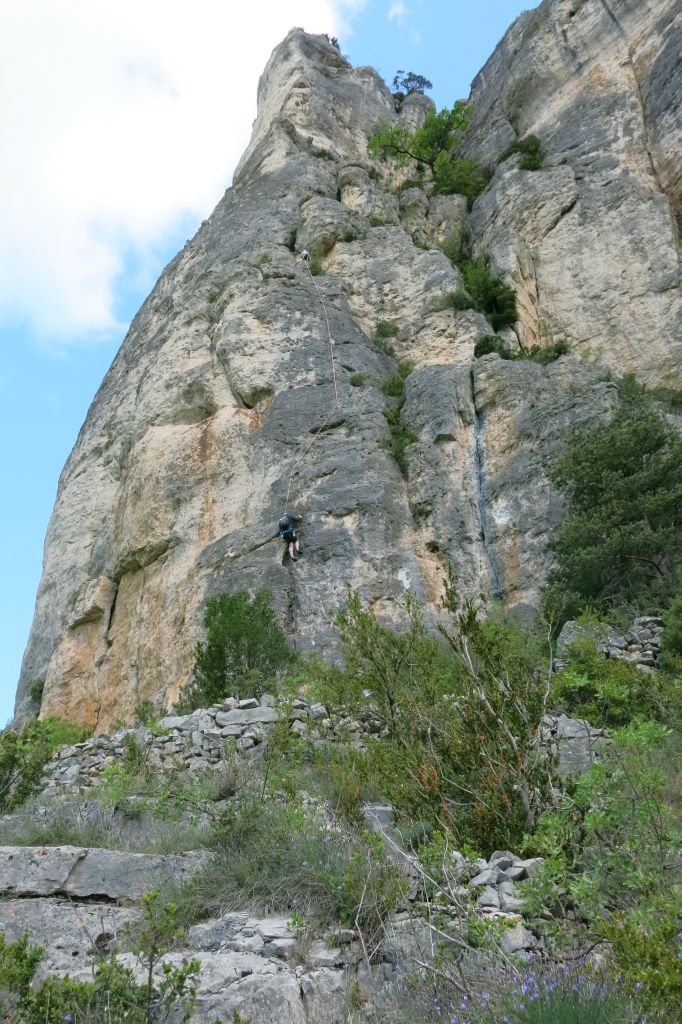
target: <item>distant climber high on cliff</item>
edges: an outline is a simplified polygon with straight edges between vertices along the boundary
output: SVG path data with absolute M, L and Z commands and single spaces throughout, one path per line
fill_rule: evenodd
M 279 520 L 278 528 L 279 536 L 282 537 L 287 545 L 287 552 L 292 561 L 296 561 L 298 556 L 302 553 L 299 540 L 294 527 L 301 521 L 302 517 L 294 515 L 293 513 L 285 513 Z

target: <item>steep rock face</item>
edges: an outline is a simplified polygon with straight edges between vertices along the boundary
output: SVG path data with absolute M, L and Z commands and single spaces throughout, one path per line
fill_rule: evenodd
M 281 621 L 296 646 L 330 652 L 334 646 L 325 612 L 340 607 L 349 581 L 384 620 L 396 620 L 407 588 L 435 607 L 446 565 L 452 561 L 464 593 L 498 598 L 515 605 L 533 604 L 546 572 L 548 531 L 559 515 L 559 499 L 547 483 L 547 464 L 570 425 L 606 413 L 617 399 L 602 371 L 565 358 L 550 367 L 489 357 L 473 361 L 475 339 L 492 330 L 481 313 L 438 311 L 439 298 L 459 285 L 459 274 L 435 246 L 463 226 L 467 213 L 461 196 L 431 197 L 418 188 L 399 198 L 367 159 L 366 141 L 380 119 L 416 125 L 429 105 L 423 96 L 409 97 L 398 115 L 390 93 L 372 69 L 352 69 L 324 39 L 293 30 L 273 54 L 259 85 L 259 112 L 251 142 L 224 200 L 164 272 L 139 312 L 95 399 L 63 474 L 46 541 L 43 575 L 17 699 L 18 715 L 29 711 L 32 680 L 46 679 L 41 713 L 89 723 L 102 731 L 150 696 L 172 700 L 189 677 L 205 596 L 227 589 L 271 587 Z M 504 263 L 492 223 L 502 222 L 502 186 L 508 179 L 528 182 L 529 223 L 509 220 L 504 253 L 512 252 L 571 195 L 570 180 L 556 199 L 555 183 L 570 173 L 566 166 L 531 175 L 504 166 L 468 218 L 467 231 L 524 290 L 516 262 Z M 388 453 L 383 384 L 395 370 L 395 356 L 413 361 L 402 417 L 418 439 L 406 449 L 407 480 Z M 305 556 L 295 567 L 284 565 L 275 527 L 291 484 L 291 505 L 302 512 Z M 336 350 L 339 406 L 304 459 L 300 455 L 329 413 L 333 392 L 322 296 Z M 476 138 L 498 136 L 494 103 L 483 96 Z M 305 246 L 319 254 L 323 273 L 313 280 L 296 254 Z M 601 210 L 592 204 L 592 242 L 581 236 L 587 260 L 600 243 Z M 610 331 L 610 315 L 597 304 L 590 307 L 594 330 Z M 649 343 L 665 355 L 669 321 L 662 319 Z M 390 349 L 374 340 L 377 326 L 389 322 L 397 333 Z M 658 191 L 651 208 L 668 200 Z
M 682 10 L 676 0 L 544 0 L 536 10 L 526 12 L 515 22 L 473 83 L 474 125 L 469 151 L 486 162 L 494 163 L 512 141 L 536 133 L 549 152 L 542 171 L 519 171 L 517 156 L 499 166 L 490 190 L 476 203 L 469 228 L 475 253 L 489 253 L 496 268 L 516 286 L 520 302 L 522 340 L 533 344 L 548 336 L 568 341 L 572 354 L 596 359 L 619 373 L 631 371 L 650 384 L 676 384 L 682 359 L 682 307 L 679 266 L 679 226 L 682 215 L 682 116 L 679 99 L 682 89 Z

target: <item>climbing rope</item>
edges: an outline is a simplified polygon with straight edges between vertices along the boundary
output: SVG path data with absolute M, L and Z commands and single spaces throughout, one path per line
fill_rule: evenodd
M 299 454 L 292 467 L 290 472 L 285 507 L 285 514 L 288 513 L 290 496 L 293 480 L 318 437 L 328 424 L 339 405 L 333 342 L 327 310 L 323 299 L 307 260 L 303 261 L 315 289 L 325 318 L 328 342 L 334 398 L 325 418 L 311 439 Z

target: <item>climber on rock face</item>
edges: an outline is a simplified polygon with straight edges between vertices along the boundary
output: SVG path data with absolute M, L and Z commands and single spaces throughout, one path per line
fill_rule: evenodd
M 304 262 L 308 262 L 310 259 L 310 254 L 308 250 L 304 249 L 301 253 L 301 258 L 302 258 Z
M 295 529 L 296 524 L 303 518 L 292 513 L 285 513 L 279 520 L 278 528 L 279 536 L 282 537 L 287 545 L 287 552 L 292 561 L 297 561 L 297 556 L 301 554 L 301 547 Z

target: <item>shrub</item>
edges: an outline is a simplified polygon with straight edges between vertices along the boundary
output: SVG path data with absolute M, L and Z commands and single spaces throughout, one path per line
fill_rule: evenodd
M 464 259 L 464 232 L 460 230 L 444 240 L 441 246 L 442 251 L 454 266 L 458 266 L 460 262 Z
M 30 685 L 29 690 L 29 694 L 31 701 L 39 705 L 41 704 L 45 683 L 45 679 L 35 679 Z
M 403 894 L 403 884 L 396 869 L 384 861 L 380 839 L 361 838 L 337 826 L 331 831 L 309 817 L 300 807 L 269 799 L 244 798 L 231 803 L 223 814 L 216 831 L 216 853 L 209 863 L 182 886 L 177 900 L 188 922 L 228 911 L 247 911 L 251 913 L 284 913 L 295 911 L 323 926 L 335 923 L 353 925 L 357 918 L 361 927 L 376 935 L 388 913 L 394 909 Z
M 389 429 L 390 435 L 384 446 L 392 455 L 404 476 L 407 471 L 407 467 L 405 453 L 408 446 L 417 441 L 417 435 L 402 420 L 402 411 L 405 401 L 405 382 L 412 370 L 412 364 L 407 361 L 398 362 L 396 370 L 384 383 L 382 389 L 385 395 L 394 399 L 387 407 L 384 413 Z
M 621 659 L 607 659 L 598 650 L 595 640 L 586 638 L 577 641 L 569 650 L 569 664 L 553 678 L 551 689 L 552 703 L 562 706 L 569 715 L 589 720 L 593 725 L 610 728 L 623 726 L 640 717 L 664 721 L 682 697 L 682 684 L 676 686 L 663 678 L 659 673 L 652 675 L 645 673 L 632 664 Z
M 312 276 L 317 276 L 321 275 L 323 271 L 321 262 L 322 254 L 319 249 L 315 248 L 310 252 L 310 258 L 307 265 Z
M 440 311 L 450 309 L 461 311 L 474 308 L 474 303 L 468 294 L 462 289 L 457 289 L 456 291 L 447 293 L 441 297 L 435 302 L 433 307 L 434 311 Z
M 366 375 L 359 373 L 354 373 L 349 377 L 349 382 L 350 386 L 355 387 L 361 387 L 365 385 Z
M 546 365 L 569 353 L 568 343 L 564 340 L 560 340 L 546 345 L 535 345 L 520 352 L 517 358 L 530 360 L 542 365 Z
M 564 619 L 576 616 L 588 603 L 602 611 L 627 602 L 639 608 L 656 609 L 670 598 L 682 549 L 682 438 L 656 409 L 644 391 L 626 380 L 621 387 L 621 403 L 609 421 L 579 427 L 570 434 L 567 446 L 550 471 L 550 480 L 565 492 L 566 512 L 552 546 L 557 560 L 545 595 L 545 607 L 549 615 Z
M 538 137 L 534 135 L 530 135 L 523 139 L 517 140 L 510 145 L 502 154 L 498 160 L 498 164 L 505 161 L 517 153 L 521 154 L 521 159 L 519 162 L 519 169 L 524 170 L 536 171 L 542 168 L 546 155 L 546 151 L 542 145 Z
M 682 674 L 682 573 L 678 578 L 680 584 L 676 595 L 664 618 L 664 628 L 662 636 L 661 667 L 669 672 Z
M 536 736 L 545 705 L 546 685 L 538 673 L 539 646 L 517 626 L 493 620 L 478 624 L 473 606 L 456 619 L 456 629 L 445 632 L 446 644 L 426 632 L 415 602 L 407 601 L 407 625 L 401 633 L 379 626 L 371 612 L 362 608 L 358 596 L 351 593 L 345 610 L 335 620 L 346 668 L 329 675 L 323 699 L 369 715 L 385 738 L 368 742 L 364 771 L 356 759 L 352 765 L 353 786 L 363 788 L 369 779 L 401 813 L 431 826 L 450 829 L 457 849 L 467 842 L 491 851 L 520 841 L 543 805 L 549 780 L 548 766 L 539 753 Z
M 434 167 L 433 179 L 435 184 L 434 194 L 460 194 L 466 197 L 472 203 L 485 189 L 490 179 L 490 174 L 476 161 L 470 158 L 456 158 L 448 153 L 441 153 L 436 160 Z
M 507 359 L 511 357 L 511 353 L 505 348 L 503 339 L 496 335 L 483 335 L 478 338 L 474 348 L 474 358 L 479 358 L 486 354 L 497 353 L 502 359 Z
M 313 147 L 310 152 L 313 157 L 320 159 L 324 159 L 334 161 L 335 157 L 333 153 L 328 150 L 328 149 L 320 147 Z
M 491 272 L 489 258 L 485 256 L 462 262 L 460 266 L 464 285 L 474 304 L 474 308 L 484 313 L 495 331 L 513 325 L 517 318 L 516 297 L 513 288 L 506 285 Z
M 386 321 L 379 321 L 376 326 L 374 337 L 376 342 L 382 342 L 399 334 L 399 328 L 397 324 Z
M 91 733 L 89 729 L 55 719 L 47 719 L 41 722 L 28 723 L 19 734 L 9 730 L 0 734 L 0 813 L 6 813 L 21 805 L 27 798 L 39 792 L 44 766 L 57 748 L 82 741 Z
M 252 598 L 244 590 L 207 599 L 204 617 L 206 640 L 196 645 L 193 677 L 177 706 L 180 711 L 189 711 L 221 701 L 227 696 L 257 696 L 263 692 L 266 682 L 271 688 L 277 671 L 292 663 L 293 655 L 275 618 L 271 595 L 268 590 L 262 589 Z
M 49 977 L 38 984 L 33 979 L 44 950 L 29 945 L 26 935 L 10 946 L 0 936 L 0 976 L 3 986 L 13 998 L 14 1008 L 12 1020 L 19 1024 L 62 1024 L 71 1020 L 76 1024 L 97 1024 L 123 1020 L 132 1024 L 164 1024 L 170 1019 L 188 1021 L 196 996 L 195 978 L 200 968 L 199 960 L 185 961 L 178 968 L 162 962 L 163 954 L 177 937 L 177 908 L 172 905 L 161 906 L 158 893 L 149 893 L 143 899 L 143 922 L 134 948 L 147 972 L 147 982 L 138 985 L 132 970 L 114 961 L 97 958 L 91 982 L 76 982 L 67 977 Z M 162 971 L 160 978 L 154 971 L 160 967 Z
M 459 968 L 454 964 L 446 971 L 440 961 L 436 969 L 421 977 L 411 977 L 400 985 L 393 985 L 373 999 L 372 1021 L 381 1024 L 482 1024 L 635 1024 L 669 1024 L 661 1018 L 646 1015 L 643 1003 L 614 974 L 611 961 L 596 969 L 583 960 L 554 962 L 538 958 L 523 966 L 515 964 L 504 967 L 498 963 L 481 966 L 468 978 L 466 959 Z M 454 979 L 469 984 L 467 993 L 462 994 Z
M 666 796 L 669 780 L 664 769 L 673 754 L 671 733 L 659 724 L 639 722 L 615 733 L 613 746 L 575 782 L 570 794 L 557 809 L 546 813 L 528 847 L 547 857 L 544 874 L 551 881 L 553 897 L 573 905 L 591 940 L 609 940 L 625 980 L 643 987 L 651 999 L 662 1005 L 678 1006 L 682 987 L 682 950 L 676 945 L 682 904 L 675 861 L 682 836 Z M 529 890 L 544 888 L 541 876 L 530 881 Z

